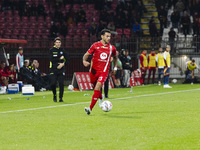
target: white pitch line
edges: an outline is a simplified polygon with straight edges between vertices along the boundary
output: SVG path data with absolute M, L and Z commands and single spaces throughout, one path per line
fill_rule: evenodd
M 0 112 L 0 114 L 3 114 L 15 112 L 21 112 L 35 110 L 47 109 L 52 108 L 62 107 L 69 106 L 77 105 L 82 104 L 90 103 L 91 101 L 87 102 L 83 102 L 70 104 L 59 105 L 53 106 L 40 107 L 36 108 L 25 109 L 17 110 L 10 111 Z M 196 89 L 186 90 L 176 91 L 170 92 L 158 93 L 152 94 L 140 95 L 128 97 L 117 98 L 113 99 L 108 99 L 111 100 L 115 100 L 128 99 L 138 97 L 154 96 L 161 95 L 169 94 L 180 93 L 184 92 L 195 91 L 200 90 L 200 88 Z

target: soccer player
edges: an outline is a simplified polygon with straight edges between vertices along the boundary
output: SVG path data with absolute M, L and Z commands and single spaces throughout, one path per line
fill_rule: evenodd
M 163 73 L 165 64 L 164 59 L 163 49 L 161 48 L 159 48 L 158 53 L 156 56 L 156 62 L 158 70 L 158 85 L 161 85 L 161 76 Z
M 113 56 L 114 66 L 114 72 L 116 72 L 117 68 L 117 61 L 118 59 L 116 55 L 116 48 L 112 45 L 110 44 L 111 34 L 110 30 L 106 29 L 103 29 L 101 32 L 101 41 L 94 43 L 84 55 L 83 58 L 83 65 L 87 68 L 90 64 L 87 60 L 89 56 L 93 54 L 92 59 L 92 68 L 90 69 L 90 73 L 91 83 L 93 84 L 94 88 L 94 92 L 90 106 L 91 107 L 85 108 L 85 111 L 89 116 L 98 99 L 100 99 L 99 104 L 100 104 L 100 106 L 103 101 L 101 92 L 101 88 L 104 83 L 108 77 L 111 59 L 111 56 Z
M 64 86 L 65 68 L 65 64 L 69 61 L 69 57 L 68 55 L 62 47 L 61 49 L 61 39 L 58 37 L 54 39 L 54 44 L 53 48 L 51 48 L 49 52 L 50 62 L 50 86 L 52 90 L 53 94 L 53 101 L 56 102 L 57 102 L 56 87 L 57 80 L 59 83 L 59 102 L 63 102 L 63 98 Z
M 155 51 L 153 48 L 152 50 L 148 57 L 149 71 L 148 77 L 147 84 L 149 84 L 150 76 L 151 78 L 151 73 L 153 73 L 152 82 L 153 85 L 154 83 L 155 78 L 156 66 L 156 56 Z
M 169 82 L 170 68 L 171 62 L 170 53 L 169 53 L 171 49 L 169 45 L 166 46 L 166 51 L 164 52 L 164 56 L 165 68 L 163 73 L 164 75 L 164 79 L 163 77 L 164 82 L 164 86 L 162 87 L 167 88 L 171 88 L 173 87 L 169 86 Z
M 147 68 L 147 60 L 146 53 L 147 55 L 147 50 L 144 50 L 140 56 L 139 60 L 140 58 L 140 63 L 141 77 L 141 84 L 144 84 L 146 74 Z
M 193 84 L 194 80 L 194 70 L 199 68 L 198 67 L 196 64 L 194 59 L 193 59 L 190 61 L 186 62 L 185 76 L 185 80 L 188 79 L 192 80 L 191 81 L 191 84 Z

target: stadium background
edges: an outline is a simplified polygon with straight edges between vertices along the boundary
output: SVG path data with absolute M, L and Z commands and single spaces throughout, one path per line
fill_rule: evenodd
M 24 47 L 24 57 L 32 60 L 36 59 L 39 61 L 41 71 L 48 73 L 49 67 L 48 51 L 53 45 L 52 40 L 57 36 L 62 37 L 62 45 L 70 54 L 70 64 L 66 68 L 66 79 L 71 79 L 74 72 L 88 71 L 88 68 L 84 68 L 82 64 L 82 56 L 92 43 L 98 40 L 100 30 L 107 27 L 110 22 L 114 24 L 112 40 L 112 44 L 116 46 L 117 50 L 128 49 L 132 60 L 133 69 L 138 69 L 138 57 L 142 50 L 147 49 L 149 54 L 152 49 L 158 50 L 159 46 L 165 47 L 169 42 L 169 38 L 168 33 L 172 25 L 170 18 L 173 11 L 173 5 L 175 9 L 175 4 L 170 4 L 169 1 L 153 1 L 119 0 L 109 0 L 105 1 L 97 0 L 20 0 L 4 0 L 0 2 L 0 38 L 21 39 L 25 39 L 29 42 L 25 45 L 13 44 L 9 44 L 5 46 L 6 52 L 10 54 L 10 63 L 15 63 L 15 56 L 17 52 L 17 48 L 20 46 Z M 174 40 L 174 49 L 172 54 L 173 60 L 178 60 L 173 62 L 176 69 L 171 73 L 179 77 L 183 72 L 186 54 L 188 59 L 193 57 L 199 55 L 198 46 L 199 48 L 199 42 L 198 35 L 193 37 L 192 22 L 190 28 L 190 32 L 185 39 L 181 26 L 175 29 L 177 35 Z M 159 7 L 162 5 L 167 13 L 168 14 L 163 16 L 167 17 L 167 26 L 161 24 L 160 11 Z M 149 23 L 152 17 L 154 15 L 154 24 L 157 29 L 156 33 L 152 36 L 150 33 Z M 183 1 L 185 5 L 185 10 L 187 10 L 191 18 L 194 13 L 190 11 L 195 3 L 191 5 L 187 6 L 188 1 Z M 141 33 L 135 33 L 133 30 L 133 26 L 137 21 L 141 27 Z M 98 27 L 92 30 L 91 26 L 93 22 Z M 199 65 L 198 58 L 196 58 L 198 66 Z M 82 18 L 79 16 L 85 16 Z

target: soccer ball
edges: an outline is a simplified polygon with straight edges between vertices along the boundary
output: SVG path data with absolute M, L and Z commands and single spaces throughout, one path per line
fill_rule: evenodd
M 175 85 L 177 83 L 177 79 L 173 79 L 172 81 Z
M 68 88 L 69 91 L 73 91 L 74 88 L 73 85 L 69 85 Z
M 104 112 L 108 112 L 112 110 L 112 103 L 111 102 L 106 100 L 107 101 L 103 101 L 100 107 L 101 107 L 101 108 Z

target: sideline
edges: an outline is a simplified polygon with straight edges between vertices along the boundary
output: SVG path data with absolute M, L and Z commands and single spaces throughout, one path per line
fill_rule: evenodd
M 38 110 L 45 109 L 54 108 L 61 107 L 72 106 L 77 105 L 90 103 L 90 101 L 88 102 L 83 102 L 71 104 L 58 105 L 54 106 L 39 107 L 37 108 L 24 109 L 18 110 L 8 111 L 0 112 L 0 114 L 3 114 L 17 112 L 22 112 L 34 110 Z M 140 97 L 155 96 L 159 95 L 172 94 L 186 92 L 192 91 L 196 91 L 200 90 L 200 88 L 196 89 L 184 90 L 177 91 L 167 92 L 161 93 L 149 94 L 141 95 L 126 97 L 119 98 L 109 99 L 110 100 L 118 100 L 125 99 L 136 98 Z

